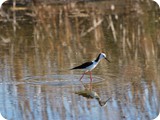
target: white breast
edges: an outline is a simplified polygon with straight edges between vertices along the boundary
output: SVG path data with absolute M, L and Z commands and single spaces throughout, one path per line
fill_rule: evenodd
M 97 66 L 98 62 L 93 61 L 93 64 L 87 67 L 86 66 L 86 70 L 91 71 L 92 70 Z

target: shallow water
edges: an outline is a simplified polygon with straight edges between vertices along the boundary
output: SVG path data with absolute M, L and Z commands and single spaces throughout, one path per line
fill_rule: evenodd
M 1 18 L 0 25 L 0 102 L 0 111 L 3 116 L 9 120 L 94 120 L 150 120 L 156 117 L 159 112 L 159 95 L 160 51 L 160 35 L 158 9 L 157 5 L 153 3 L 128 3 L 124 4 L 123 2 L 115 3 L 101 1 L 103 2 L 97 2 L 63 5 L 42 6 L 38 5 L 35 7 L 26 11 L 12 11 L 9 19 L 5 20 Z M 83 71 L 77 70 L 68 70 L 71 68 L 84 62 L 95 59 L 100 52 L 105 52 L 111 63 L 102 60 L 99 64 L 93 71 L 93 80 L 91 93 L 87 90 L 90 82 L 88 74 L 82 80 L 84 87 L 79 80 Z M 103 102 L 108 100 L 104 107 L 99 104 L 99 99 Z M 89 100 L 85 95 L 91 96 Z

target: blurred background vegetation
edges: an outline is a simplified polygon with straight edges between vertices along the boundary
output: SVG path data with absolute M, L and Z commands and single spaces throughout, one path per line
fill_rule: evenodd
M 159 112 L 159 93 L 160 87 L 159 83 L 160 77 L 160 18 L 160 11 L 158 5 L 150 0 L 64 0 L 15 0 L 11 1 L 9 0 L 4 3 L 0 13 L 0 90 L 0 111 L 6 116 L 11 119 L 21 119 L 25 120 L 42 119 L 82 119 L 86 118 L 91 119 L 95 118 L 100 119 L 134 119 L 136 117 L 143 120 L 150 119 L 156 116 Z M 101 81 L 93 83 L 93 90 L 98 93 L 102 99 L 111 97 L 112 98 L 107 104 L 106 108 L 101 108 L 97 102 L 85 99 L 73 93 L 82 89 L 78 82 L 81 72 L 69 71 L 68 69 L 78 64 L 96 57 L 101 52 L 105 52 L 110 60 L 110 64 L 103 62 L 93 71 L 94 81 Z M 87 83 L 84 78 L 84 82 Z

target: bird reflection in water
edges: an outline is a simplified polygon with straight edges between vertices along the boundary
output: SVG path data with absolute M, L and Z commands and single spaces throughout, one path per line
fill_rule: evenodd
M 75 92 L 75 94 L 77 94 L 84 97 L 88 99 L 96 99 L 98 102 L 100 106 L 106 106 L 107 102 L 111 99 L 111 97 L 104 101 L 102 101 L 100 97 L 96 92 L 91 89 L 86 88 L 84 85 L 85 84 L 81 84 L 83 85 L 85 89 Z

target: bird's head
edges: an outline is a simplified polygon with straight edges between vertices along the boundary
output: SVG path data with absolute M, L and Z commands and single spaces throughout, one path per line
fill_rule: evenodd
M 106 56 L 106 54 L 102 53 L 100 53 L 100 59 L 104 58 L 105 59 L 109 62 L 110 62 Z
M 2 6 L 2 4 L 6 1 L 8 0 L 1 0 L 0 3 L 0 10 Z

